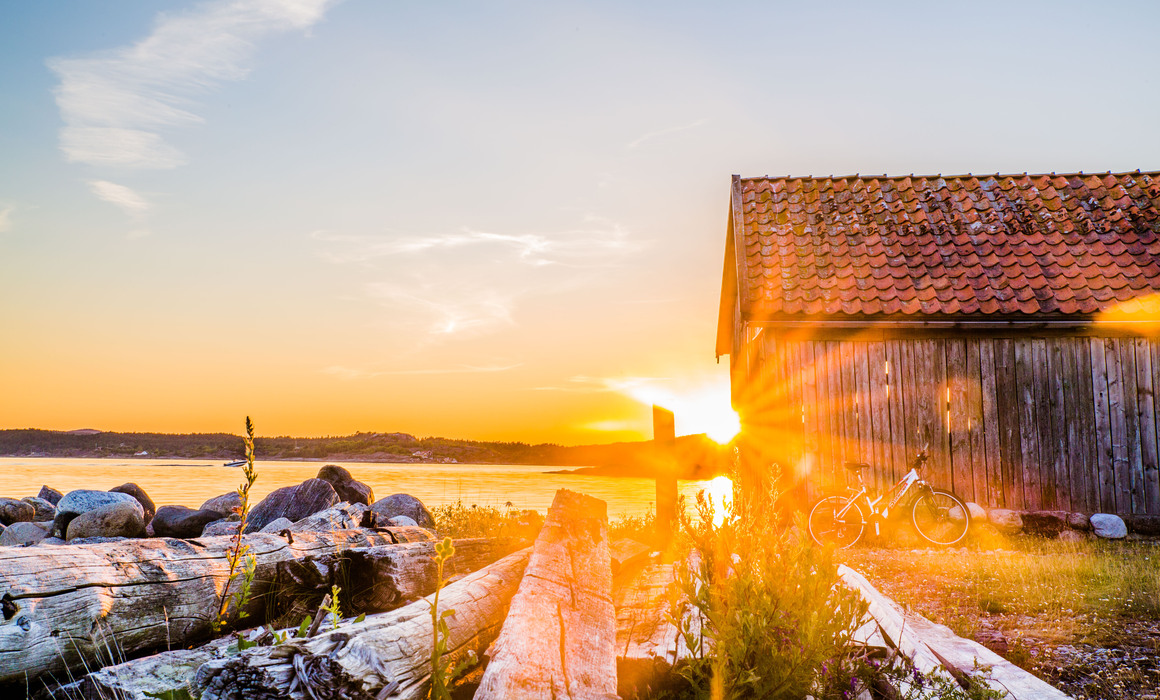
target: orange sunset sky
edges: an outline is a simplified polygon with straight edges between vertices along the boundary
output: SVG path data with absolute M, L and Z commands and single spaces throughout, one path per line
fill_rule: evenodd
M 309 0 L 129 0 L 115 3 L 9 3 L 0 22 L 0 427 L 238 433 L 251 414 L 261 435 L 334 435 L 365 431 L 572 444 L 648 438 L 652 401 L 676 410 L 678 433 L 717 431 L 728 418 L 727 363 L 712 356 L 731 175 L 1097 171 L 1159 168 L 1157 5 L 1145 2 L 812 3 L 476 2 L 421 3 Z

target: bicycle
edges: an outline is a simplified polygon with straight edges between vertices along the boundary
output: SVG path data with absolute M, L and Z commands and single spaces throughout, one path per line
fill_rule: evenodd
M 909 504 L 911 520 L 918 534 L 930 543 L 940 546 L 951 546 L 961 541 L 967 534 L 970 524 L 970 513 L 965 503 L 950 491 L 934 488 L 918 474 L 928 461 L 927 447 L 925 444 L 912 463 L 910 471 L 884 494 L 872 500 L 861 473 L 870 468 L 870 464 L 845 462 L 843 466 L 857 476 L 859 490 L 848 497 L 834 495 L 821 498 L 811 509 L 808 520 L 808 527 L 812 539 L 820 545 L 833 543 L 839 548 L 848 548 L 860 539 L 867 525 L 872 521 L 876 536 L 881 533 L 880 526 L 907 494 L 915 490 L 914 499 L 900 508 L 904 511 Z M 868 522 L 859 504 L 860 500 L 871 514 Z M 880 511 L 879 504 L 888 499 Z

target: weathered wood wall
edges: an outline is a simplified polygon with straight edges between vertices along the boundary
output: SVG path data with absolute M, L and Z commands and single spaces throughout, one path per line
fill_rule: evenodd
M 745 354 L 734 359 L 735 400 L 748 433 L 767 458 L 806 481 L 811 499 L 822 488 L 847 483 L 843 460 L 874 464 L 869 476 L 880 488 L 902 477 L 918 448 L 916 429 L 929 428 L 931 441 L 928 479 L 986 507 L 1160 515 L 1160 478 L 1157 441 L 1159 412 L 1154 389 L 1160 386 L 1160 341 L 1122 337 L 941 337 L 832 340 L 768 331 L 746 338 Z

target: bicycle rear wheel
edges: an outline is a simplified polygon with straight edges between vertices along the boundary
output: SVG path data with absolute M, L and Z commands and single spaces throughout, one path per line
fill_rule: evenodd
M 966 504 L 951 492 L 931 489 L 915 500 L 912 511 L 912 519 L 916 530 L 921 537 L 936 545 L 949 546 L 960 542 L 967 534 L 970 523 L 970 515 Z
M 865 527 L 862 511 L 856 503 L 851 503 L 846 509 L 849 499 L 837 496 L 829 496 L 818 501 L 811 510 L 808 521 L 808 528 L 812 539 L 820 545 L 834 544 L 839 548 L 846 548 L 858 541 Z M 839 517 L 844 508 L 845 512 Z

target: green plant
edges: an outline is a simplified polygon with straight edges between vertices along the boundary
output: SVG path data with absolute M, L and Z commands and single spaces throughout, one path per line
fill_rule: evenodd
M 455 613 L 454 609 L 448 609 L 440 612 L 438 608 L 440 592 L 446 583 L 443 576 L 445 562 L 453 556 L 455 552 L 451 537 L 446 537 L 443 541 L 435 546 L 436 579 L 436 588 L 432 600 L 427 602 L 430 606 L 433 632 L 433 638 L 431 662 L 431 684 L 428 697 L 432 700 L 451 700 L 449 685 L 468 668 L 476 663 L 475 653 L 471 650 L 465 658 L 448 671 L 448 665 L 442 658 L 447 652 L 447 645 L 449 630 L 446 619 Z
M 329 599 L 329 603 L 321 608 L 331 615 L 333 629 L 338 630 L 342 618 L 339 600 L 340 587 L 336 585 L 332 585 L 331 595 Z
M 534 538 L 543 524 L 543 516 L 535 510 L 517 510 L 509 501 L 502 509 L 492 506 L 464 505 L 461 500 L 456 503 L 433 507 L 432 513 L 438 532 L 455 538 L 478 537 L 511 537 Z
M 243 543 L 243 534 L 246 528 L 249 512 L 249 491 L 257 479 L 257 474 L 255 465 L 254 430 L 251 418 L 246 416 L 246 435 L 244 439 L 246 463 L 243 468 L 245 482 L 238 487 L 237 492 L 241 502 L 239 508 L 240 522 L 231 547 L 227 552 L 228 573 L 219 598 L 217 618 L 210 624 L 215 632 L 219 632 L 229 624 L 229 603 L 233 600 L 238 620 L 248 616 L 246 609 L 251 593 L 256 570 L 256 560 L 249 552 L 249 546 Z M 243 578 L 241 584 L 231 597 L 230 588 L 239 575 Z

